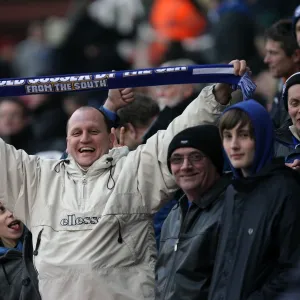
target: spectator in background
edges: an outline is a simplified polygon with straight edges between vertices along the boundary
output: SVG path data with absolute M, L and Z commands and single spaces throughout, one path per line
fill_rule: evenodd
M 0 100 L 0 137 L 8 143 L 12 145 L 17 149 L 22 149 L 31 154 L 35 154 L 35 143 L 31 126 L 30 121 L 29 111 L 26 106 L 23 102 L 16 98 L 4 98 Z
M 172 1 L 174 0 L 155 0 L 152 5 L 149 16 L 150 23 L 154 30 L 154 37 L 149 49 L 151 65 L 157 66 L 166 61 L 177 59 L 181 57 L 187 57 L 188 52 L 183 46 L 184 42 L 190 39 L 197 38 L 205 32 L 207 24 L 206 16 L 201 10 L 196 1 L 190 0 Z M 199 54 L 196 58 L 203 62 Z
M 180 84 L 176 85 L 167 85 L 159 86 L 155 87 L 154 94 L 154 98 L 159 105 L 161 110 L 157 118 L 144 136 L 144 142 L 159 130 L 163 130 L 167 128 L 171 121 L 182 113 L 187 106 L 196 98 L 203 85 L 195 84 Z M 183 66 L 196 64 L 192 61 L 187 59 L 179 59 L 177 60 L 169 61 L 162 64 L 161 67 Z
M 9 78 L 14 77 L 15 73 L 14 75 L 12 64 L 12 63 L 14 52 L 14 47 L 15 41 L 7 37 L 2 37 L 4 38 L 0 38 L 0 78 Z
M 156 102 L 151 98 L 147 96 L 140 94 L 136 94 L 134 102 L 123 108 L 118 111 L 119 121 L 119 127 L 117 130 L 117 136 L 121 135 L 119 132 L 121 127 L 125 128 L 124 129 L 124 145 L 128 147 L 130 150 L 134 150 L 143 143 L 143 138 L 146 133 L 159 114 L 159 108 Z
M 298 173 L 286 166 L 283 158 L 274 159 L 274 138 L 272 121 L 267 111 L 254 100 L 248 100 L 229 107 L 220 118 L 219 127 L 224 149 L 233 171 L 233 181 L 226 191 L 225 195 L 224 212 L 222 218 L 222 227 L 210 293 L 210 300 L 218 299 L 238 300 L 245 299 L 249 300 L 256 299 L 275 300 L 287 287 L 287 275 L 300 257 L 300 242 L 299 238 L 300 224 L 300 204 L 299 200 L 300 188 L 300 178 Z
M 26 104 L 30 111 L 31 115 L 31 120 L 33 135 L 35 143 L 36 152 L 40 152 L 52 150 L 63 152 L 66 148 L 65 134 L 68 117 L 66 113 L 64 112 L 62 102 L 61 95 L 38 94 L 36 95 L 30 95 L 22 97 L 22 99 Z
M 202 1 L 202 2 L 208 11 L 208 16 L 211 23 L 211 33 L 214 39 L 215 62 L 220 63 L 228 63 L 232 57 L 243 57 L 249 64 L 254 75 L 258 74 L 261 70 L 263 66 L 263 62 L 259 56 L 255 43 L 255 39 L 257 34 L 257 29 L 255 19 L 248 6 L 246 1 L 209 0 L 211 1 Z
M 275 127 L 278 128 L 288 121 L 289 117 L 285 108 L 281 100 L 282 87 L 288 77 L 289 77 L 296 72 L 300 71 L 300 51 L 292 31 L 293 26 L 291 20 L 280 20 L 274 24 L 267 30 L 265 35 L 266 39 L 265 47 L 266 53 L 264 61 L 268 66 L 273 77 L 279 79 L 278 93 L 275 97 L 273 103 L 271 114 Z
M 214 265 L 221 225 L 221 217 L 223 209 L 223 199 L 224 193 L 231 180 L 231 175 L 223 175 L 223 155 L 222 144 L 217 126 L 212 125 L 202 125 L 186 129 L 176 135 L 170 143 L 168 151 L 168 163 L 170 172 L 174 175 L 177 184 L 184 192 L 178 203 L 171 211 L 163 225 L 161 234 L 159 255 L 156 267 L 156 300 L 170 300 L 187 299 L 192 300 L 207 299 Z
M 48 74 L 51 70 L 51 50 L 47 44 L 45 40 L 44 31 L 44 24 L 39 21 L 35 21 L 29 24 L 27 38 L 19 43 L 16 47 L 13 62 L 14 74 L 18 77 L 30 77 Z
M 293 30 L 297 40 L 299 48 L 300 46 L 300 4 L 295 10 L 293 20 Z
M 88 104 L 88 98 L 87 98 L 85 93 L 70 93 L 70 94 L 64 97 L 63 100 L 63 109 L 66 114 L 68 117 L 68 118 L 78 109 L 83 106 L 87 106 Z
M 290 167 L 298 169 L 300 166 L 300 106 L 300 72 L 298 72 L 289 77 L 286 82 L 282 96 L 282 101 L 284 108 L 289 115 L 291 120 L 291 124 L 288 124 L 279 129 L 276 130 L 276 139 L 277 143 L 276 148 L 276 155 L 285 157 L 285 161 Z
M 22 299 L 39 300 L 41 299 L 38 292 L 37 275 L 32 262 L 32 244 L 31 235 L 19 220 L 15 219 L 12 213 L 5 208 L 0 201 L 0 299 L 7 300 L 18 300 Z

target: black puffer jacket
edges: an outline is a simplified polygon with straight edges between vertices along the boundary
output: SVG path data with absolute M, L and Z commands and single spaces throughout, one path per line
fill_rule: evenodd
M 33 265 L 32 258 L 33 254 L 32 247 L 32 240 L 30 232 L 26 232 L 24 237 L 23 248 L 23 253 L 15 249 L 10 250 L 0 257 L 0 300 L 41 300 L 38 290 L 37 274 Z
M 210 292 L 209 300 L 275 300 L 287 287 L 290 270 L 296 265 L 300 257 L 300 241 L 299 237 L 300 227 L 300 180 L 297 172 L 285 166 L 283 159 L 277 158 L 254 176 L 249 178 L 236 180 L 228 188 L 225 195 L 224 210 L 222 221 L 222 228 Z
M 220 228 L 220 221 L 223 209 L 223 195 L 231 179 L 231 175 L 224 175 L 216 184 L 197 201 L 193 202 L 190 207 L 185 196 L 175 205 L 165 221 L 162 230 L 160 244 L 160 251 L 156 268 L 156 300 L 205 300 L 208 296 L 208 290 L 212 275 Z

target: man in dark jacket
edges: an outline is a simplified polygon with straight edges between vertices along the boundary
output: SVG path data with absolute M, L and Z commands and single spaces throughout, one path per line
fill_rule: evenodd
M 161 234 L 159 255 L 156 268 L 156 300 L 199 299 L 203 300 L 207 299 L 218 241 L 220 226 L 220 222 L 223 206 L 223 194 L 230 181 L 230 176 L 223 175 L 223 157 L 221 141 L 217 127 L 212 125 L 202 125 L 184 130 L 175 136 L 170 144 L 168 151 L 168 165 L 178 185 L 184 193 L 177 203 L 173 208 L 164 223 Z
M 288 113 L 291 121 L 285 123 L 281 128 L 276 130 L 276 137 L 275 156 L 284 156 L 286 162 L 290 167 L 295 168 L 300 168 L 300 116 L 299 118 L 300 111 L 300 72 L 298 72 L 290 76 L 286 82 L 282 96 L 282 100 L 284 107 Z
M 272 122 L 266 110 L 254 100 L 249 100 L 237 104 L 226 110 L 220 120 L 219 128 L 223 141 L 223 145 L 234 175 L 233 183 L 226 189 L 222 222 L 222 227 L 210 293 L 209 300 L 255 300 L 262 299 L 267 300 L 276 299 L 287 287 L 287 280 L 288 274 L 300 257 L 300 242 L 299 238 L 300 226 L 300 204 L 299 200 L 300 186 L 299 174 L 292 169 L 286 167 L 283 159 L 279 158 L 274 159 L 273 143 L 274 143 Z

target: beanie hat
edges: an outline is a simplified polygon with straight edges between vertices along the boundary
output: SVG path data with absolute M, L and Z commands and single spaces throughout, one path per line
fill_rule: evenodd
M 194 127 L 188 128 L 182 131 L 175 136 L 172 140 L 169 146 L 168 151 L 167 157 L 168 161 L 168 167 L 171 173 L 170 162 L 170 158 L 172 154 L 176 149 L 181 148 L 185 148 L 189 147 L 194 148 L 199 150 L 210 159 L 216 168 L 218 173 L 222 174 L 224 161 L 222 146 L 222 142 L 220 136 L 219 131 L 217 127 L 213 125 L 200 125 Z
M 287 79 L 285 84 L 283 88 L 282 96 L 282 100 L 284 104 L 286 110 L 288 111 L 288 89 L 292 86 L 296 84 L 300 84 L 300 72 L 298 72 L 292 75 Z
M 293 32 L 296 37 L 296 24 L 298 21 L 300 17 L 300 4 L 295 10 L 293 18 Z

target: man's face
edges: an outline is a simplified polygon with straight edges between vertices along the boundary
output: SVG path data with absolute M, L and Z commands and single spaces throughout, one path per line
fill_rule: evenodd
M 292 86 L 288 89 L 288 112 L 291 118 L 292 122 L 296 129 L 299 135 L 300 133 L 300 83 Z
M 215 167 L 212 163 L 210 159 L 197 149 L 193 148 L 177 148 L 172 154 L 170 158 L 170 164 L 172 173 L 178 186 L 186 193 L 191 193 L 192 191 L 203 190 L 207 188 L 212 184 L 216 177 L 217 172 Z
M 27 123 L 27 119 L 24 115 L 24 113 L 22 107 L 16 103 L 9 101 L 5 101 L 4 99 L 4 101 L 0 103 L 0 135 L 3 136 L 9 136 L 14 135 L 22 131 L 26 125 Z
M 80 109 L 74 112 L 69 121 L 67 136 L 67 151 L 83 169 L 91 166 L 95 161 L 108 152 L 113 145 L 114 136 L 110 133 L 107 132 L 107 127 L 105 123 L 103 115 L 100 112 L 93 108 L 88 108 L 84 109 Z
M 296 24 L 296 29 L 295 27 L 296 33 L 297 41 L 300 48 L 300 19 L 299 19 Z
M 155 97 L 160 106 L 174 107 L 182 101 L 185 100 L 184 89 L 184 85 L 165 85 L 163 86 L 157 86 L 155 90 L 156 94 Z
M 292 57 L 287 56 L 283 49 L 282 50 L 280 42 L 275 41 L 268 39 L 267 39 L 265 47 L 266 53 L 264 60 L 264 62 L 268 65 L 269 69 L 273 77 L 278 78 L 283 78 L 281 77 L 287 78 L 292 74 L 294 73 L 295 65 L 295 63 Z
M 16 240 L 16 241 L 22 236 L 23 230 L 23 225 L 20 221 L 15 219 L 13 216 L 13 214 L 9 211 L 0 203 L 0 239 L 7 240 Z
M 226 153 L 232 165 L 236 169 L 240 169 L 243 171 L 247 172 L 248 169 L 250 169 L 254 161 L 255 151 L 255 140 L 250 136 L 249 125 L 241 127 L 239 123 L 232 129 L 225 129 L 223 132 L 223 146 Z

